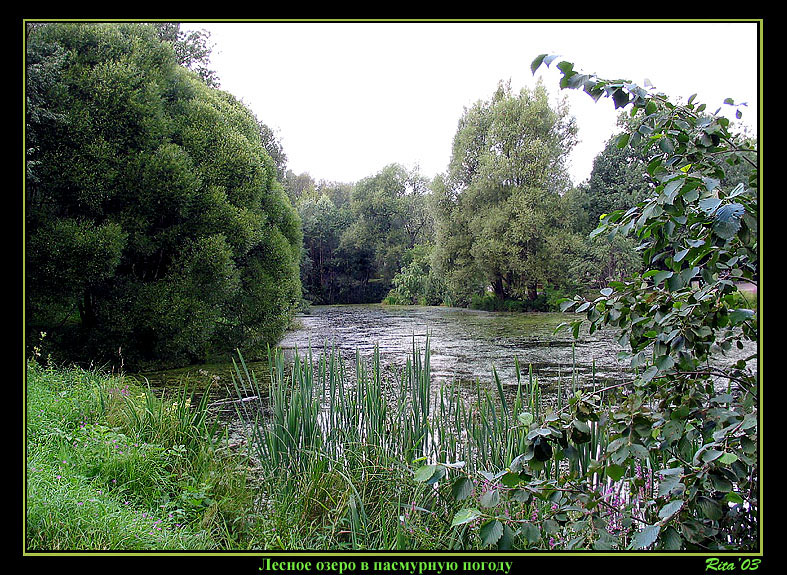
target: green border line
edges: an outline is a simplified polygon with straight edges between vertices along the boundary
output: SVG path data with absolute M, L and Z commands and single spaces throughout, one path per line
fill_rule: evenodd
M 763 242 L 763 191 L 764 185 L 762 148 L 764 125 L 764 37 L 764 18 L 746 19 L 731 18 L 703 19 L 611 19 L 607 18 L 591 19 L 335 19 L 174 19 L 148 18 L 116 19 L 31 19 L 22 19 L 23 32 L 22 143 L 23 147 L 22 172 L 22 271 L 22 355 L 24 391 L 23 395 L 23 462 L 27 454 L 26 427 L 26 335 L 24 266 L 25 262 L 25 242 L 26 156 L 23 151 L 26 138 L 25 122 L 26 100 L 25 96 L 26 76 L 26 27 L 28 23 L 71 22 L 172 22 L 196 24 L 203 23 L 356 23 L 360 24 L 381 23 L 565 23 L 753 23 L 758 25 L 758 107 L 757 130 L 759 178 L 759 278 L 757 292 L 760 336 L 758 341 L 759 423 L 759 527 L 760 535 L 758 551 L 674 552 L 654 551 L 650 552 L 562 551 L 529 551 L 509 552 L 459 551 L 302 551 L 298 550 L 282 551 L 265 550 L 253 551 L 143 551 L 28 551 L 25 546 L 26 534 L 26 465 L 23 471 L 23 528 L 22 555 L 26 557 L 142 556 L 168 557 L 173 556 L 256 557 L 320 557 L 333 562 L 335 557 L 403 558 L 416 557 L 482 557 L 494 562 L 497 558 L 572 557 L 763 557 L 765 544 L 764 529 L 764 504 L 763 409 L 764 405 L 762 380 L 764 351 L 763 338 L 763 316 L 764 290 L 762 285 L 764 257 Z

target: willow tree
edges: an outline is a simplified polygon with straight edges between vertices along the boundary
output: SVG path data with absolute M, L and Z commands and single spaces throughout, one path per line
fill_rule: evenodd
M 552 280 L 549 262 L 561 256 L 551 251 L 555 244 L 548 238 L 562 227 L 558 213 L 559 196 L 570 184 L 565 167 L 567 155 L 575 143 L 576 127 L 565 105 L 550 106 L 547 90 L 539 83 L 533 90 L 525 88 L 515 95 L 509 85 L 501 83 L 490 100 L 478 102 L 464 112 L 454 138 L 451 159 L 445 185 L 436 187 L 437 249 L 435 261 L 457 301 L 466 301 L 479 286 L 491 286 L 497 297 L 535 298 L 537 285 Z
M 27 46 L 27 97 L 26 266 L 27 324 L 31 337 L 43 331 L 74 359 L 123 359 L 128 363 L 156 362 L 181 363 L 204 359 L 211 351 L 259 346 L 276 341 L 287 325 L 301 294 L 298 273 L 301 238 L 299 218 L 276 180 L 275 164 L 262 143 L 260 124 L 252 113 L 230 94 L 208 86 L 197 74 L 179 65 L 172 43 L 162 42 L 153 26 L 139 24 L 63 24 L 39 26 L 29 34 Z

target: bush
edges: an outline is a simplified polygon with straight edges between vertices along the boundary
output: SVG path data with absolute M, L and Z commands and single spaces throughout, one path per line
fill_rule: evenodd
M 573 397 L 571 429 L 585 442 L 587 422 L 605 422 L 608 443 L 588 469 L 617 482 L 626 481 L 632 494 L 643 484 L 634 471 L 639 464 L 659 486 L 637 507 L 631 498 L 624 507 L 630 530 L 620 541 L 629 549 L 759 549 L 760 493 L 758 449 L 758 377 L 743 358 L 724 371 L 713 368 L 710 358 L 759 337 L 757 310 L 741 306 L 736 284 L 740 281 L 755 281 L 758 275 L 759 217 L 757 188 L 759 183 L 756 148 L 745 137 L 732 133 L 729 119 L 710 113 L 692 97 L 686 104 L 675 105 L 664 96 L 625 82 L 612 82 L 576 72 L 570 62 L 559 62 L 563 87 L 582 88 L 595 99 L 610 95 L 618 108 L 631 106 L 631 129 L 618 136 L 618 146 L 631 146 L 646 159 L 652 194 L 637 205 L 605 215 L 591 237 L 632 237 L 642 258 L 642 269 L 621 280 L 610 281 L 593 300 L 578 295 L 560 304 L 562 309 L 583 314 L 591 332 L 604 328 L 615 329 L 636 376 L 613 387 L 627 393 L 609 408 L 600 408 L 597 398 L 578 394 Z M 738 165 L 749 165 L 751 172 L 747 182 L 728 182 L 726 169 Z M 543 54 L 532 63 L 533 70 L 554 59 Z M 568 322 L 577 336 L 582 319 Z M 583 497 L 593 497 L 587 475 Z
M 167 363 L 174 366 L 204 361 L 212 351 L 226 352 L 236 348 L 263 350 L 283 334 L 300 300 L 299 263 L 302 238 L 299 218 L 276 179 L 275 165 L 263 146 L 260 124 L 248 108 L 228 93 L 207 86 L 194 73 L 178 65 L 172 46 L 160 40 L 154 27 L 146 24 L 54 23 L 34 27 L 27 42 L 27 133 L 34 145 L 27 147 L 26 280 L 28 337 L 46 330 L 53 352 L 72 360 L 110 362 L 136 368 Z
M 550 304 L 550 301 L 559 301 L 560 298 L 550 294 L 549 290 L 539 293 L 535 299 L 529 300 L 519 300 L 508 298 L 501 298 L 493 294 L 486 293 L 485 295 L 474 294 L 469 305 L 471 309 L 490 311 L 517 312 L 534 312 L 555 311 L 558 307 Z

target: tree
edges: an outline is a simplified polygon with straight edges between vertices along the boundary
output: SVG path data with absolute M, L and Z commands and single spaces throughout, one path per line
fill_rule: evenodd
M 372 251 L 374 262 L 372 276 L 381 280 L 387 293 L 394 275 L 400 270 L 404 253 L 416 245 L 427 241 L 431 234 L 431 222 L 426 204 L 426 181 L 414 170 L 409 172 L 399 164 L 390 164 L 373 176 L 362 179 L 355 185 L 350 199 L 354 220 L 344 239 L 344 246 L 354 245 L 359 249 L 366 245 Z
M 180 29 L 180 23 L 174 22 L 157 22 L 151 24 L 155 29 L 160 40 L 170 44 L 174 51 L 177 63 L 195 72 L 208 86 L 216 88 L 221 86 L 216 72 L 210 69 L 210 58 L 212 51 L 212 47 L 209 43 L 211 34 L 205 30 L 200 30 L 185 32 Z
M 601 216 L 620 209 L 625 209 L 642 201 L 652 191 L 647 176 L 647 167 L 645 159 L 641 157 L 636 147 L 618 145 L 617 137 L 612 136 L 602 151 L 594 160 L 592 172 L 586 185 L 581 188 L 584 208 L 588 216 L 588 227 L 585 232 L 589 232 L 597 226 Z
M 449 287 L 459 299 L 466 300 L 469 294 L 461 286 L 491 286 L 497 298 L 516 297 L 535 299 L 538 285 L 553 280 L 547 262 L 557 256 L 546 252 L 556 244 L 548 240 L 549 235 L 562 227 L 556 208 L 568 186 L 565 164 L 567 155 L 575 141 L 576 128 L 565 107 L 551 108 L 546 91 L 541 83 L 533 90 L 523 89 L 515 96 L 509 86 L 501 83 L 490 101 L 477 103 L 465 111 L 455 135 L 447 180 L 437 199 L 438 237 L 437 266 L 446 277 Z
M 308 195 L 303 196 L 297 205 L 302 224 L 304 239 L 304 255 L 302 264 L 301 275 L 305 298 L 317 304 L 332 304 L 338 302 L 337 298 L 341 297 L 339 283 L 343 271 L 339 268 L 335 257 L 341 241 L 342 233 L 347 227 L 351 217 L 349 210 L 338 208 L 326 193 L 322 193 L 317 200 Z
M 473 235 L 471 234 L 468 213 L 461 209 L 458 196 L 446 183 L 445 178 L 437 176 L 432 184 L 432 203 L 435 220 L 435 246 L 432 256 L 432 266 L 445 283 L 446 289 L 446 303 L 450 305 L 469 306 L 473 296 L 483 292 L 486 286 L 483 273 L 472 255 Z
M 402 268 L 393 278 L 393 287 L 386 297 L 385 302 L 394 305 L 440 305 L 445 302 L 446 292 L 444 282 L 432 267 L 431 260 L 432 244 L 425 243 L 416 245 L 405 252 Z
M 276 179 L 275 165 L 261 141 L 259 121 L 231 95 L 210 87 L 180 64 L 170 43 L 160 41 L 157 30 L 145 24 L 48 24 L 31 33 L 28 48 L 28 175 L 26 183 L 26 265 L 27 321 L 30 335 L 45 330 L 74 359 L 122 359 L 129 365 L 157 362 L 179 364 L 206 359 L 208 353 L 240 347 L 250 350 L 275 342 L 284 330 L 300 298 L 298 267 L 302 237 L 298 217 Z
M 283 175 L 282 179 L 282 183 L 293 205 L 297 205 L 299 200 L 306 196 L 312 196 L 316 194 L 316 190 L 317 184 L 308 173 L 296 174 L 290 170 L 286 170 Z

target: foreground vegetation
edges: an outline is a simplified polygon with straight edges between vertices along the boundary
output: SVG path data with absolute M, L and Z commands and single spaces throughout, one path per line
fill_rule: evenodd
M 224 547 L 234 538 L 250 494 L 246 491 L 244 474 L 237 471 L 243 460 L 228 457 L 219 436 L 212 432 L 204 415 L 204 405 L 190 405 L 191 396 L 182 395 L 172 398 L 155 397 L 149 390 L 129 384 L 124 377 L 79 368 L 55 369 L 31 360 L 27 368 L 27 408 L 26 415 L 27 459 L 26 547 L 30 550 L 89 550 L 212 549 Z
M 28 363 L 27 549 L 32 550 L 248 550 L 252 549 L 317 550 L 497 550 L 757 549 L 757 484 L 753 473 L 757 422 L 740 410 L 726 393 L 713 394 L 711 421 L 736 429 L 737 444 L 727 441 L 723 450 L 708 448 L 707 438 L 720 432 L 719 424 L 682 433 L 673 419 L 659 423 L 657 403 L 641 406 L 628 436 L 618 433 L 627 396 L 615 385 L 602 389 L 577 389 L 574 378 L 559 383 L 548 402 L 533 372 L 517 373 L 517 382 L 501 382 L 493 371 L 490 385 L 479 383 L 473 388 L 432 381 L 428 341 L 424 351 L 416 347 L 394 381 L 384 378 L 377 353 L 368 365 L 358 357 L 350 365 L 332 350 L 297 357 L 289 364 L 280 351 L 271 354 L 269 375 L 249 372 L 241 356 L 235 365 L 234 386 L 238 420 L 244 423 L 243 442 L 209 412 L 209 401 L 182 390 L 170 398 L 130 382 L 126 377 L 77 368 L 61 369 Z M 707 479 L 688 488 L 703 495 L 698 509 L 673 498 L 676 491 L 685 497 L 687 477 L 701 468 Z M 689 468 L 673 467 L 676 457 Z

